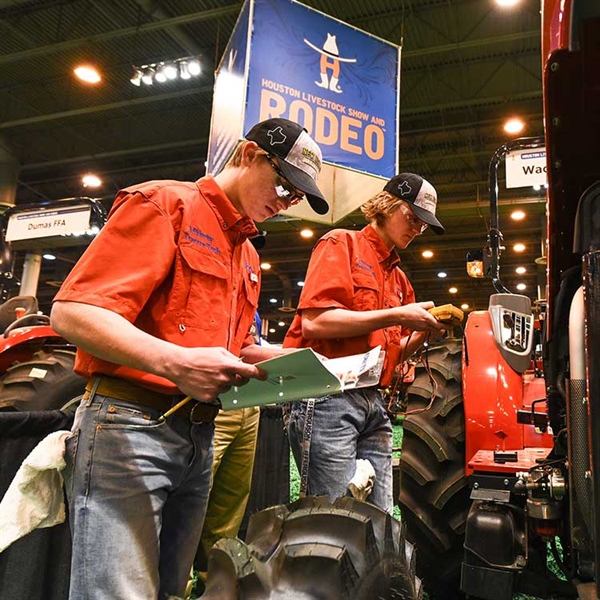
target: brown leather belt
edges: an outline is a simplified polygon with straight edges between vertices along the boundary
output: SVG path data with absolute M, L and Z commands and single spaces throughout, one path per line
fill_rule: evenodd
M 131 382 L 121 379 L 105 376 L 98 376 L 88 380 L 83 398 L 88 400 L 93 393 L 105 396 L 158 411 L 162 415 L 184 399 L 184 395 L 169 395 L 153 391 Z M 220 410 L 220 403 L 203 403 L 192 399 L 180 407 L 173 415 L 189 419 L 194 424 L 212 423 Z

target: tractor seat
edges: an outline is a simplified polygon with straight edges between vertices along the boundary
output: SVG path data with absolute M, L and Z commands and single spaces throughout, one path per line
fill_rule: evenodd
M 0 332 L 3 331 L 17 319 L 16 308 L 24 308 L 25 312 L 22 316 L 32 314 L 36 314 L 38 311 L 38 300 L 33 296 L 15 296 L 0 305 Z

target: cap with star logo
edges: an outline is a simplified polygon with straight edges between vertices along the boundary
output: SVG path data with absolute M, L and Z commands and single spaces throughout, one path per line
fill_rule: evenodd
M 260 122 L 252 127 L 246 135 L 245 139 L 256 142 L 260 148 L 279 158 L 279 166 L 288 181 L 296 188 L 304 192 L 311 207 L 317 213 L 323 215 L 329 211 L 329 206 L 322 193 L 316 184 L 322 163 L 322 154 L 320 148 L 303 127 L 293 121 L 282 118 L 273 118 Z
M 388 192 L 410 204 L 415 216 L 423 222 L 429 225 L 436 234 L 443 234 L 445 229 L 435 215 L 437 202 L 437 194 L 435 189 L 429 182 L 419 175 L 411 173 L 401 173 L 388 181 L 383 190 Z

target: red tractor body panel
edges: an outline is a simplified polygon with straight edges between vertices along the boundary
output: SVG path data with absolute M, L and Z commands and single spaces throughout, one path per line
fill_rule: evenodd
M 504 472 L 509 471 L 513 472 L 529 468 L 521 464 L 532 453 L 524 452 L 516 462 L 496 463 L 493 456 L 494 451 L 515 451 L 532 450 L 537 457 L 537 449 L 543 449 L 543 458 L 553 443 L 551 435 L 537 431 L 533 425 L 525 425 L 517 423 L 516 415 L 518 410 L 531 407 L 531 402 L 545 397 L 544 379 L 534 377 L 533 373 L 518 374 L 503 358 L 495 342 L 489 313 L 485 311 L 475 311 L 470 315 L 465 328 L 465 342 L 463 354 L 463 391 L 466 433 L 466 473 L 471 474 L 475 468 Z
M 0 336 L 0 374 L 5 373 L 8 368 L 13 364 L 17 362 L 24 362 L 30 360 L 32 355 L 46 345 L 50 343 L 64 345 L 68 343 L 60 336 L 48 325 L 34 325 L 36 326 L 24 327 L 13 330 L 6 338 Z

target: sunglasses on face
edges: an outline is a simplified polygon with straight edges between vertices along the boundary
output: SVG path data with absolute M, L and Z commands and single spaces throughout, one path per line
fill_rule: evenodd
M 304 193 L 294 187 L 287 179 L 277 164 L 273 161 L 272 156 L 267 154 L 265 156 L 270 165 L 273 169 L 277 176 L 275 190 L 278 197 L 286 200 L 289 204 L 291 206 L 299 204 L 304 198 Z
M 416 217 L 410 208 L 402 204 L 400 208 L 408 224 L 413 231 L 417 231 L 419 235 L 423 233 L 429 226 Z

